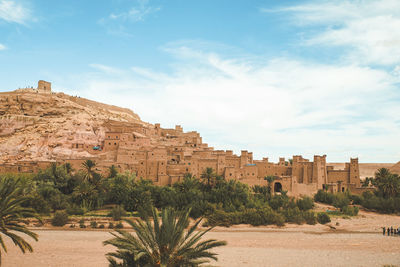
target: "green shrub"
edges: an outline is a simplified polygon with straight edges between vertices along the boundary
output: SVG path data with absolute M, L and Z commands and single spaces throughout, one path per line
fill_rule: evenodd
M 352 194 L 354 195 L 350 195 L 350 199 L 354 205 L 361 205 L 362 203 L 362 198 L 360 196 L 356 195 Z
M 352 216 L 357 216 L 359 211 L 359 208 L 356 206 L 347 206 L 343 208 L 343 212 L 345 215 Z
M 307 211 L 303 212 L 303 217 L 306 223 L 310 225 L 315 225 L 317 222 L 317 218 L 314 212 L 312 211 Z
M 105 227 L 105 225 L 104 224 L 100 224 L 99 227 L 100 229 L 104 229 Z
M 228 227 L 232 225 L 232 222 L 230 217 L 228 213 L 222 210 L 216 210 L 213 212 L 206 216 L 208 226 L 219 226 Z
M 241 212 L 226 212 L 222 210 L 217 210 L 213 213 L 206 215 L 207 221 L 206 226 L 223 226 L 228 227 L 234 224 L 249 224 L 254 226 L 275 224 L 279 226 L 284 225 L 285 217 L 268 207 L 260 209 L 247 209 Z
M 68 216 L 67 212 L 63 211 L 56 211 L 51 221 L 51 224 L 54 226 L 64 226 L 68 221 Z
M 66 210 L 69 215 L 82 215 L 84 214 L 84 210 L 80 207 L 76 205 L 69 205 Z
M 307 196 L 304 197 L 299 199 L 297 199 L 296 204 L 299 209 L 303 211 L 309 210 L 313 208 L 314 207 L 314 203 L 313 199 Z
M 304 223 L 305 221 L 303 217 L 302 213 L 298 207 L 294 208 L 289 208 L 284 210 L 283 213 L 283 214 L 285 217 L 286 222 L 288 222 L 300 224 Z
M 91 221 L 90 223 L 90 227 L 93 228 L 97 228 L 98 224 L 96 221 Z
M 82 228 L 86 228 L 85 222 L 84 219 L 81 219 L 79 222 L 79 227 Z
M 342 211 L 344 210 L 342 209 L 350 204 L 350 199 L 348 198 L 346 194 L 342 193 L 337 193 L 339 194 L 336 194 L 333 202 L 333 206 L 334 206 L 338 208 Z
M 317 194 L 314 195 L 314 199 L 317 203 L 318 202 L 329 204 L 333 204 L 335 198 L 333 193 L 326 192 L 323 190 L 318 190 Z
M 124 216 L 126 216 L 126 211 L 122 208 L 124 207 L 119 206 L 115 206 L 117 207 L 114 207 L 108 215 L 108 216 L 112 217 L 114 221 L 119 221 Z
M 108 226 L 109 229 L 113 229 L 114 227 L 114 225 L 111 221 Z
M 120 222 L 116 224 L 115 227 L 117 229 L 122 229 L 123 228 L 123 224 Z
M 323 224 L 325 224 L 331 222 L 331 220 L 328 214 L 326 213 L 318 213 L 317 218 L 318 223 Z

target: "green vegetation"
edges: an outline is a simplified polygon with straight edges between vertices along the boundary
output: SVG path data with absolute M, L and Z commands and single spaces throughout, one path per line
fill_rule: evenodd
M 17 234 L 21 233 L 27 235 L 37 241 L 39 236 L 36 233 L 32 232 L 23 224 L 25 217 L 36 217 L 36 215 L 31 208 L 22 207 L 22 204 L 29 199 L 23 195 L 26 193 L 24 191 L 25 187 L 22 180 L 18 179 L 14 179 L 7 177 L 0 177 L 0 264 L 1 266 L 2 249 L 7 253 L 7 248 L 3 239 L 3 235 L 11 239 L 16 246 L 18 246 L 23 253 L 27 251 L 32 252 L 33 250 L 31 245 L 20 236 Z
M 125 220 L 134 230 L 136 235 L 133 235 L 123 230 L 116 230 L 116 233 L 112 233 L 113 238 L 104 242 L 105 245 L 111 245 L 116 247 L 118 251 L 107 254 L 110 266 L 163 266 L 167 267 L 184 266 L 199 266 L 210 261 L 210 259 L 217 260 L 216 254 L 210 251 L 213 248 L 226 245 L 226 241 L 208 240 L 202 241 L 201 239 L 211 228 L 204 231 L 196 231 L 202 219 L 196 221 L 186 232 L 185 230 L 189 224 L 189 210 L 183 211 L 177 211 L 171 208 L 167 208 L 163 209 L 160 216 L 155 208 L 151 208 L 152 217 L 151 221 L 145 212 L 143 215 L 146 219 L 135 221 L 129 220 Z
M 287 222 L 300 224 L 304 223 L 315 224 L 317 216 L 311 210 L 314 205 L 313 198 L 306 197 L 295 200 L 283 192 L 276 194 L 272 194 L 272 185 L 276 177 L 272 176 L 264 177 L 268 183 L 267 187 L 257 185 L 252 187 L 235 180 L 226 181 L 211 168 L 206 168 L 199 180 L 190 174 L 186 175 L 183 180 L 170 186 L 155 186 L 150 180 L 137 179 L 133 173 L 118 173 L 115 166 L 111 166 L 106 177 L 97 172 L 95 162 L 88 160 L 82 164 L 82 170 L 73 170 L 69 164 L 59 165 L 54 164 L 24 180 L 25 191 L 29 199 L 23 205 L 33 208 L 36 212 L 46 215 L 59 211 L 66 211 L 67 215 L 106 216 L 111 216 L 115 221 L 119 221 L 129 213 L 138 212 L 151 216 L 153 206 L 159 209 L 170 207 L 177 209 L 190 209 L 190 216 L 194 219 L 205 217 L 210 225 L 228 225 L 244 223 L 254 225 L 264 225 L 275 224 L 280 226 Z M 108 211 L 103 209 L 110 206 L 115 207 Z M 79 227 L 85 227 L 83 223 Z
M 97 228 L 98 227 L 98 223 L 95 221 L 91 221 L 90 223 L 90 227 L 93 228 Z
M 321 224 L 325 224 L 331 222 L 331 220 L 328 214 L 326 213 L 318 213 L 317 217 L 317 221 Z
M 124 216 L 126 216 L 126 212 L 121 206 L 118 206 L 114 207 L 108 215 L 113 218 L 114 221 L 119 221 Z
M 345 214 L 351 216 L 357 215 L 359 210 L 356 206 L 353 207 L 349 206 L 350 203 L 357 204 L 369 209 L 384 213 L 400 213 L 400 177 L 396 174 L 392 174 L 388 169 L 382 168 L 375 173 L 375 178 L 369 178 L 367 183 L 372 183 L 376 188 L 374 192 L 368 191 L 364 192 L 362 196 L 352 195 L 350 192 L 331 194 L 320 189 L 314 197 L 315 201 L 316 201 L 333 205 L 341 210 Z
M 56 211 L 51 221 L 51 224 L 54 226 L 65 226 L 63 225 L 67 224 L 69 218 L 68 217 L 68 213 L 64 211 Z

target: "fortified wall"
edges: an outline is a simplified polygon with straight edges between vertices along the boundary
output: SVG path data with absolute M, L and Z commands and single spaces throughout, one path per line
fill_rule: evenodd
M 314 156 L 313 161 L 306 159 L 299 155 L 295 155 L 290 161 L 280 158 L 278 163 L 270 162 L 268 158 L 253 160 L 253 153 L 243 149 L 239 155 L 234 155 L 232 150 L 215 150 L 202 141 L 201 136 L 196 131 L 184 132 L 180 124 L 171 129 L 162 128 L 160 124 L 150 125 L 137 124 L 133 123 L 117 124 L 110 121 L 108 125 L 109 131 L 105 133 L 104 141 L 97 146 L 78 144 L 72 149 L 85 149 L 93 155 L 92 159 L 97 161 L 99 170 L 106 172 L 109 166 L 114 165 L 122 171 L 128 171 L 135 172 L 138 177 L 151 180 L 158 185 L 168 185 L 182 180 L 187 172 L 199 178 L 206 168 L 213 168 L 217 174 L 228 180 L 237 180 L 250 185 L 265 185 L 269 183 L 263 178 L 270 175 L 275 177 L 272 187 L 275 192 L 284 190 L 294 196 L 315 194 L 317 190 L 325 188 L 333 192 L 344 191 L 348 189 L 359 192 L 360 183 L 358 159 L 351 159 L 344 169 L 337 170 L 327 165 L 326 155 Z M 84 159 L 75 159 L 73 163 L 74 168 L 79 168 Z

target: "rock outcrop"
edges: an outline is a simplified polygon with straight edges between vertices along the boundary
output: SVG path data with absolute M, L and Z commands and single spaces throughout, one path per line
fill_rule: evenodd
M 104 139 L 104 135 L 107 130 L 105 124 L 109 121 L 146 124 L 140 120 L 138 115 L 131 110 L 101 103 L 82 98 L 70 96 L 63 93 L 43 93 L 23 89 L 12 92 L 0 93 L 0 162 L 7 163 L 22 160 L 34 160 L 39 161 L 56 160 L 60 158 L 76 158 L 88 156 L 87 152 L 77 151 L 71 149 L 74 144 L 81 143 L 93 145 L 97 145 Z

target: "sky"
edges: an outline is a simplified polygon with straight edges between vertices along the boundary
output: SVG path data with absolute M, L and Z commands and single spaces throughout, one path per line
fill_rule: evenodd
M 0 91 L 10 91 L 21 87 L 35 86 L 40 79 L 52 82 L 53 90 L 131 109 L 147 122 L 160 124 L 167 129 L 181 124 L 185 131 L 199 131 L 205 142 L 216 149 L 253 151 L 255 160 L 266 156 L 272 161 L 298 154 L 312 160 L 313 155 L 327 155 L 328 162 L 346 162 L 351 157 L 358 157 L 361 162 L 396 162 L 400 160 L 400 0 L 361 1 L 280 1 L 276 0 L 252 1 L 204 0 L 200 1 L 170 0 L 117 0 L 59 1 L 43 0 L 0 0 Z

